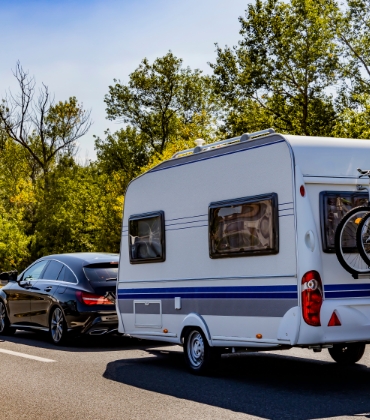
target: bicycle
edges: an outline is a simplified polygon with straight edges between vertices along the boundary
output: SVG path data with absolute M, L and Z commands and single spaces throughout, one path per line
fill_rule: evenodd
M 370 273 L 370 174 L 370 170 L 362 170 L 358 168 L 360 174 L 359 178 L 368 177 L 369 183 L 367 187 L 360 185 L 356 188 L 359 190 L 367 190 L 369 194 L 369 199 L 367 205 L 355 207 L 346 214 L 338 225 L 335 234 L 335 249 L 338 260 L 344 269 L 353 275 Z

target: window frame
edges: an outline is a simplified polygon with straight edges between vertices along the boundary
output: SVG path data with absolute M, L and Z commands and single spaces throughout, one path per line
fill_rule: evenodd
M 156 211 L 139 214 L 135 214 L 130 216 L 128 220 L 128 244 L 129 256 L 130 264 L 137 264 L 158 263 L 166 261 L 165 234 L 165 214 L 163 210 L 158 210 L 160 211 Z M 155 217 L 159 217 L 161 225 L 160 229 L 161 237 L 162 254 L 161 257 L 152 258 L 134 259 L 132 258 L 131 247 L 131 236 L 130 232 L 131 226 L 131 222 L 136 221 L 148 219 Z
M 320 223 L 320 228 L 322 249 L 324 253 L 328 253 L 330 254 L 335 253 L 335 246 L 331 247 L 327 244 L 326 227 L 325 203 L 325 198 L 330 195 L 339 195 L 341 194 L 346 195 L 363 197 L 368 201 L 368 193 L 359 191 L 330 191 L 326 190 L 319 193 L 319 201 Z
M 25 269 L 21 274 L 19 278 L 19 281 L 25 281 L 26 279 L 25 276 L 26 272 L 37 264 L 42 262 L 46 261 L 46 263 L 44 267 L 41 271 L 40 273 L 40 277 L 36 279 L 32 278 L 29 278 L 26 280 L 30 281 L 36 281 L 41 280 L 40 278 L 43 274 L 49 264 L 49 260 L 42 259 L 36 261 Z
M 278 197 L 277 193 L 270 193 L 258 195 L 231 199 L 210 203 L 208 210 L 208 233 L 209 255 L 210 259 L 229 258 L 234 258 L 267 255 L 274 255 L 279 253 L 279 224 L 278 201 Z M 268 250 L 263 249 L 259 250 L 249 250 L 230 253 L 218 253 L 216 254 L 212 252 L 212 235 L 213 213 L 216 208 L 229 207 L 252 203 L 256 203 L 265 200 L 272 200 L 273 248 Z

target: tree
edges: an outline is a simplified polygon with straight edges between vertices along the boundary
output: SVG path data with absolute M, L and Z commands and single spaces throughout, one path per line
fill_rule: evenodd
M 110 177 L 114 177 L 120 184 L 123 194 L 129 182 L 140 173 L 140 168 L 148 163 L 149 155 L 149 151 L 145 141 L 135 128 L 129 126 L 112 134 L 106 130 L 106 137 L 105 141 L 96 136 L 95 147 L 97 154 L 97 159 L 98 165 L 102 172 Z
M 73 154 L 76 148 L 76 141 L 86 133 L 91 125 L 90 118 L 90 112 L 86 112 L 78 102 L 76 98 L 72 97 L 67 101 L 56 103 L 50 95 L 48 87 L 43 84 L 36 99 L 35 96 L 35 81 L 21 66 L 18 61 L 14 74 L 19 86 L 20 91 L 16 95 L 11 93 L 3 99 L 0 108 L 0 128 L 6 133 L 8 137 L 22 146 L 28 153 L 30 157 L 38 167 L 44 179 L 46 188 L 48 188 L 48 175 L 55 160 L 61 154 Z
M 179 125 L 188 124 L 194 121 L 194 116 L 203 112 L 212 113 L 214 106 L 211 99 L 211 92 L 209 78 L 202 76 L 199 70 L 191 71 L 189 67 L 183 69 L 181 60 L 170 52 L 163 57 L 157 58 L 151 65 L 148 60 L 144 59 L 136 70 L 130 74 L 128 84 L 126 85 L 115 79 L 115 85 L 109 87 L 109 93 L 105 98 L 107 109 L 108 119 L 121 121 L 128 124 L 139 133 L 142 141 L 146 142 L 149 152 L 162 153 L 168 143 L 175 140 Z
M 233 134 L 249 131 L 251 122 L 260 121 L 260 130 L 268 122 L 280 130 L 294 134 L 311 135 L 328 135 L 332 131 L 336 116 L 332 97 L 327 90 L 333 87 L 340 75 L 340 66 L 339 62 L 340 50 L 335 40 L 336 30 L 331 21 L 337 12 L 337 7 L 333 0 L 291 0 L 290 4 L 279 0 L 256 0 L 254 4 L 248 6 L 245 18 L 240 17 L 242 40 L 233 48 L 217 48 L 217 62 L 211 65 L 214 72 L 214 85 L 217 93 L 221 95 L 226 105 L 226 130 Z M 247 116 L 243 117 L 242 112 L 253 110 L 257 118 Z M 236 126 L 239 132 L 235 133 Z
M 343 48 L 344 66 L 343 78 L 336 103 L 339 113 L 337 123 L 334 130 L 334 134 L 341 137 L 360 138 L 370 138 L 370 132 L 369 126 L 370 120 L 370 0 L 347 0 L 346 4 L 336 20 L 335 19 L 338 39 Z
M 31 247 L 32 254 L 34 258 L 53 253 L 102 251 L 111 252 L 119 252 L 119 245 L 121 237 L 121 227 L 123 200 L 123 193 L 120 189 L 120 185 L 115 176 L 100 173 L 95 162 L 85 166 L 77 165 L 72 157 L 65 156 L 60 159 L 59 165 L 51 171 L 49 179 L 49 190 L 44 193 L 42 201 L 38 203 L 36 218 L 37 222 L 35 226 Z

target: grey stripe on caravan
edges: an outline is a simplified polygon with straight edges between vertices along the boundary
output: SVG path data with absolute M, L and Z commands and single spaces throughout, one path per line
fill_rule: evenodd
M 162 299 L 162 314 L 173 314 L 186 315 L 192 312 L 198 313 L 202 315 L 227 316 L 253 316 L 276 317 L 282 317 L 290 309 L 298 305 L 297 299 L 181 299 L 181 309 L 175 310 L 175 299 Z M 134 300 L 119 300 L 119 308 L 121 313 L 126 314 L 134 314 Z
M 208 277 L 202 278 L 198 277 L 194 278 L 186 278 L 164 279 L 158 279 L 148 280 L 150 279 L 142 280 L 131 280 L 119 281 L 119 283 L 129 284 L 133 284 L 154 283 L 152 282 L 159 283 L 175 282 L 186 281 L 204 281 L 227 280 L 236 280 L 251 279 L 256 280 L 260 279 L 293 278 L 298 277 L 294 274 L 283 274 L 279 275 L 271 275 L 249 276 L 239 276 L 217 277 Z M 296 283 L 292 283 L 291 285 L 296 285 Z

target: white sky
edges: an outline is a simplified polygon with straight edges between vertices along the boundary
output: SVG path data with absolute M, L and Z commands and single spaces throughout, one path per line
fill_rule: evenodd
M 74 95 L 88 109 L 92 110 L 93 126 L 85 137 L 80 139 L 80 159 L 95 159 L 93 134 L 104 137 L 104 130 L 109 128 L 114 132 L 122 126 L 106 119 L 104 96 L 115 78 L 127 83 L 129 73 L 133 71 L 144 57 L 148 57 L 151 62 L 157 57 L 165 55 L 169 50 L 184 60 L 184 65 L 210 72 L 207 62 L 215 60 L 215 43 L 232 46 L 240 40 L 238 16 L 242 16 L 250 1 L 246 0 L 43 0 L 0 0 L 0 36 L 1 42 L 0 79 L 0 97 L 9 89 L 16 90 L 16 85 L 11 71 L 19 59 L 24 69 L 34 75 L 38 83 L 44 82 L 55 95 L 55 100 L 65 100 Z

